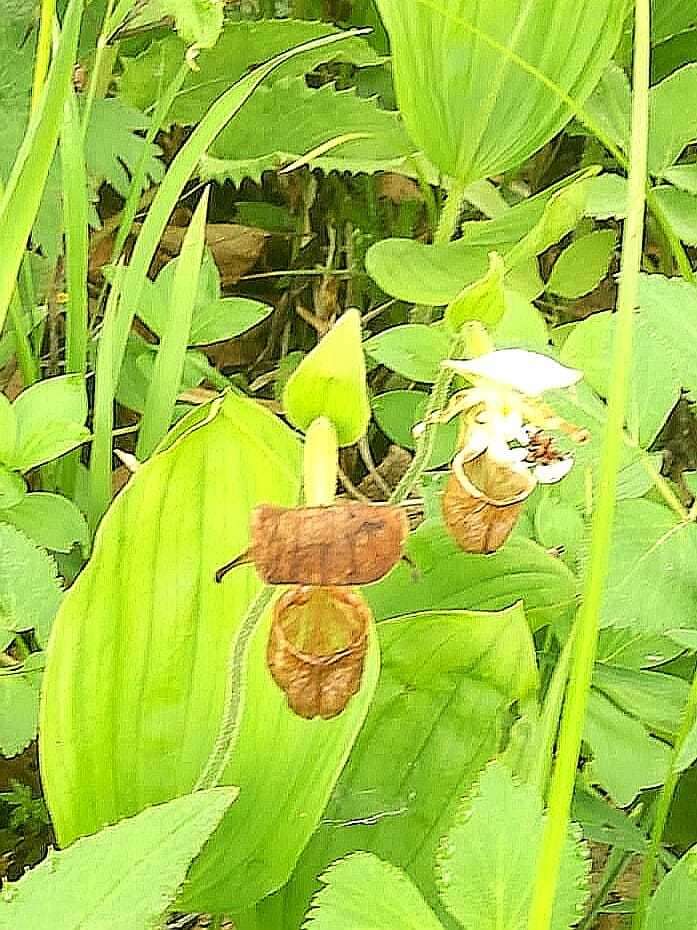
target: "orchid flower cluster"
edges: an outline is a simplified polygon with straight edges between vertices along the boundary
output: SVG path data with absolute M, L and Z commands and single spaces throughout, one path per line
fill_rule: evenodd
M 457 416 L 462 417 L 459 450 L 452 462 L 452 472 L 443 498 L 443 511 L 446 525 L 460 546 L 470 552 L 490 552 L 502 545 L 514 526 L 524 502 L 538 484 L 555 483 L 564 478 L 573 466 L 573 455 L 557 451 L 546 430 L 562 430 L 579 443 L 587 438 L 587 432 L 564 421 L 540 398 L 548 390 L 569 388 L 580 380 L 582 372 L 564 366 L 544 355 L 519 349 L 503 349 L 489 352 L 469 360 L 447 360 L 443 364 L 468 380 L 472 386 L 455 394 L 446 409 L 436 417 L 438 422 L 446 422 Z

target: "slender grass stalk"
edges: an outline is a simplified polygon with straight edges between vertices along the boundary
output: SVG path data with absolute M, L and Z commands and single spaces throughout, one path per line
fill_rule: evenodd
M 601 465 L 602 482 L 593 519 L 590 558 L 574 649 L 570 679 L 562 719 L 557 757 L 548 798 L 548 814 L 528 922 L 529 930 L 549 930 L 558 881 L 562 851 L 568 832 L 571 804 L 581 745 L 585 715 L 597 647 L 600 611 L 607 573 L 631 362 L 633 317 L 637 301 L 643 242 L 647 173 L 650 54 L 650 0 L 636 0 L 635 11 L 633 100 L 628 212 L 624 230 L 614 353 L 608 404 L 608 413 Z
M 97 42 L 97 46 L 89 83 L 82 119 L 82 131 L 84 136 L 87 131 L 95 99 L 99 88 L 104 85 L 105 79 L 103 73 L 106 60 L 106 52 L 108 48 L 109 34 L 108 30 L 113 10 L 114 0 L 108 0 L 101 31 Z
M 56 4 L 54 0 L 42 0 L 39 31 L 34 69 L 31 107 L 33 112 L 37 106 L 47 75 L 51 54 L 52 38 Z
M 671 755 L 667 774 L 658 799 L 649 848 L 643 861 L 639 893 L 632 923 L 632 930 L 643 930 L 646 920 L 648 907 L 663 836 L 680 774 L 678 763 L 686 742 L 697 721 L 697 670 L 693 678 L 684 709 L 681 723 Z
M 37 381 L 40 373 L 38 362 L 34 353 L 30 338 L 25 326 L 24 311 L 18 294 L 15 289 L 8 307 L 8 314 L 13 330 L 17 362 L 24 386 L 29 386 Z

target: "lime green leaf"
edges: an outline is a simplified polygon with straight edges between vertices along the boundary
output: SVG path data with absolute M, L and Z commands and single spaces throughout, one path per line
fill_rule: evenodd
M 646 930 L 691 930 L 694 924 L 697 907 L 697 848 L 693 847 L 673 868 L 663 879 L 653 895 L 647 911 Z
M 12 405 L 4 393 L 0 392 L 0 463 L 4 463 L 12 460 L 16 445 L 16 435 L 17 429 L 16 416 Z
M 304 77 L 280 79 L 269 86 L 261 86 L 236 119 L 225 128 L 201 162 L 201 176 L 221 182 L 228 179 L 238 184 L 248 177 L 260 182 L 262 173 L 296 161 L 323 145 L 346 136 L 346 141 L 308 159 L 309 166 L 326 171 L 374 172 L 401 169 L 413 174 L 415 167 L 409 163 L 417 148 L 407 135 L 397 113 L 380 109 L 376 100 L 358 96 L 354 88 L 340 91 L 328 83 L 317 90 L 308 89 Z
M 415 572 L 407 565 L 399 565 L 383 580 L 365 589 L 364 593 L 378 620 L 411 612 L 443 609 L 498 610 L 522 600 L 531 626 L 535 629 L 573 615 L 576 601 L 576 584 L 573 576 L 563 563 L 548 554 L 540 547 L 527 539 L 511 539 L 503 548 L 492 555 L 485 556 L 466 554 L 457 547 L 440 523 L 426 522 L 410 537 L 407 549 L 416 566 Z
M 46 642 L 51 625 L 62 598 L 62 591 L 54 561 L 42 550 L 38 548 L 20 531 L 14 527 L 0 521 L 0 547 L 3 557 L 0 563 L 0 629 L 15 632 L 33 630 L 38 641 L 42 645 Z
M 452 331 L 458 331 L 464 323 L 475 320 L 480 321 L 491 328 L 499 323 L 504 315 L 505 309 L 504 277 L 505 269 L 501 256 L 494 252 L 489 255 L 489 268 L 485 276 L 479 281 L 469 286 L 448 305 L 445 312 L 445 321 Z
M 370 408 L 367 395 L 365 366 L 361 336 L 360 313 L 350 308 L 297 367 L 288 380 L 283 395 L 283 408 L 291 422 L 300 429 L 306 430 L 315 418 L 324 416 L 331 420 L 337 431 L 339 445 L 350 445 L 364 435 L 370 418 Z
M 173 16 L 178 33 L 187 44 L 195 44 L 203 48 L 214 46 L 220 34 L 223 24 L 223 0 L 156 0 L 154 5 L 162 16 Z
M 548 348 L 549 336 L 544 318 L 540 311 L 528 300 L 516 291 L 508 289 L 504 292 L 505 308 L 503 316 L 497 325 L 493 328 L 492 337 L 497 348 L 520 347 L 539 350 Z
M 140 930 L 156 926 L 184 882 L 190 863 L 199 853 L 235 799 L 237 791 L 231 788 L 217 788 L 179 798 L 144 810 L 140 814 L 83 839 L 61 852 L 50 851 L 47 859 L 14 884 L 5 887 L 0 919 L 2 930 L 24 930 L 50 926 L 64 930 L 77 930 L 81 927 L 109 927 L 113 930 Z
M 8 464 L 23 472 L 49 461 L 79 446 L 89 438 L 89 432 L 84 425 L 87 415 L 87 398 L 83 376 L 77 375 L 66 375 L 40 381 L 21 392 L 13 404 L 17 424 L 16 445 L 12 459 Z
M 36 736 L 39 711 L 39 689 L 40 681 L 37 675 L 26 676 L 18 672 L 11 675 L 7 674 L 0 677 L 0 752 L 3 756 L 12 757 L 23 751 Z M 0 906 L 0 927 L 2 927 L 5 916 Z
M 586 102 L 584 110 L 593 120 L 594 124 L 603 130 L 604 135 L 617 145 L 621 149 L 627 150 L 630 136 L 631 102 L 631 91 L 629 81 L 625 72 L 617 63 L 611 62 L 594 91 Z
M 372 403 L 375 420 L 389 439 L 406 449 L 414 450 L 416 441 L 413 434 L 413 426 L 422 421 L 428 401 L 428 395 L 420 391 L 398 390 L 376 396 Z M 438 468 L 451 460 L 455 453 L 459 428 L 459 424 L 454 420 L 447 424 L 441 424 L 436 427 L 433 451 L 427 467 Z
M 691 0 L 662 0 L 653 4 L 652 31 L 653 42 L 659 42 L 683 30 L 697 21 L 697 13 Z
M 366 341 L 365 350 L 375 360 L 406 378 L 417 382 L 432 383 L 436 381 L 442 362 L 448 355 L 451 340 L 443 329 L 423 324 L 407 324 L 387 329 Z
M 687 697 L 689 687 L 686 681 L 676 676 L 659 672 L 609 666 L 598 662 L 595 668 L 593 684 L 596 690 L 603 693 L 618 707 L 638 719 L 651 731 L 664 738 L 676 736 Z
M 422 4 L 407 8 L 398 0 L 377 0 L 377 5 L 390 36 L 397 98 L 410 135 L 442 173 L 469 183 L 518 166 L 557 133 L 573 115 L 563 95 L 569 95 L 580 106 L 597 84 L 620 39 L 628 4 L 614 0 L 541 0 L 532 7 L 522 0 L 501 5 L 488 3 L 472 6 L 471 0 L 455 0 L 445 8 Z M 549 86 L 550 80 L 561 89 L 561 96 Z
M 0 510 L 0 520 L 11 524 L 23 532 L 37 544 L 48 549 L 65 553 L 70 552 L 74 545 L 88 546 L 89 536 L 85 518 L 77 506 L 69 499 L 60 495 L 46 492 L 33 492 L 25 495 L 21 501 L 8 510 Z
M 442 930 L 442 926 L 424 900 L 419 891 L 404 872 L 368 853 L 357 853 L 333 864 L 319 879 L 326 887 L 316 895 L 304 926 L 318 930 L 354 930 L 358 927 L 369 927 L 373 930 L 393 930 L 398 927 L 402 930 Z
M 690 164 L 688 165 L 680 165 L 669 168 L 664 172 L 664 177 L 679 189 L 692 194 L 697 194 L 697 164 Z
M 686 648 L 672 638 L 673 630 L 670 631 L 670 635 L 650 634 L 630 628 L 608 627 L 600 631 L 597 660 L 613 666 L 634 669 L 651 668 L 665 663 L 678 656 Z
M 627 179 L 619 175 L 608 172 L 591 179 L 587 183 L 586 215 L 598 219 L 607 219 L 611 218 L 622 219 L 626 216 L 627 204 Z
M 651 89 L 650 104 L 649 167 L 653 174 L 660 175 L 677 160 L 684 148 L 697 137 L 697 63 L 689 63 L 673 73 Z
M 595 289 L 600 282 L 607 274 L 616 243 L 616 236 L 613 231 L 604 230 L 594 232 L 576 239 L 570 246 L 563 251 L 555 263 L 547 285 L 547 290 L 564 298 L 573 299 L 580 297 Z
M 673 628 L 691 628 L 695 627 L 694 600 L 697 589 L 697 526 L 691 522 L 680 523 L 669 508 L 649 501 L 635 501 L 618 506 L 610 554 L 610 567 L 602 614 L 603 626 L 631 627 L 644 633 L 662 633 Z
M 329 23 L 287 20 L 227 23 L 215 47 L 201 52 L 196 61 L 197 69 L 188 75 L 167 117 L 167 121 L 185 125 L 197 123 L 208 110 L 212 102 L 226 91 L 254 65 L 284 51 L 292 46 L 340 31 Z M 179 70 L 186 51 L 186 44 L 172 35 L 148 46 L 147 50 L 135 59 L 123 58 L 124 72 L 120 85 L 121 97 L 144 112 L 156 102 L 161 86 L 166 86 Z M 276 70 L 274 78 L 301 75 L 312 70 L 320 63 L 336 60 L 348 61 L 356 65 L 376 65 L 382 60 L 362 38 L 352 37 L 335 46 L 304 52 L 293 61 L 283 65 Z
M 675 234 L 685 243 L 692 246 L 697 245 L 697 195 L 669 186 L 662 185 L 654 189 L 654 195 L 658 201 Z
M 296 927 L 316 886 L 316 877 L 331 861 L 356 849 L 373 852 L 407 870 L 432 907 L 438 902 L 433 870 L 434 854 L 464 793 L 468 791 L 484 765 L 499 750 L 500 729 L 513 701 L 529 699 L 538 685 L 532 637 L 520 603 L 509 609 L 498 613 L 435 611 L 401 617 L 378 625 L 382 655 L 381 677 L 370 711 L 320 827 L 304 853 L 289 885 L 268 903 L 271 913 L 283 912 L 282 927 Z
M 437 862 L 443 903 L 462 926 L 479 930 L 526 930 L 545 820 L 542 800 L 533 787 L 516 782 L 504 764 L 493 762 L 483 772 L 473 794 L 460 805 L 453 825 L 445 837 Z M 583 905 L 588 895 L 590 863 L 586 850 L 578 841 L 578 830 L 574 829 L 566 839 L 551 923 L 552 930 L 566 930 L 577 923 L 583 913 Z
M 0 465 L 0 513 L 6 509 L 16 506 L 26 494 L 27 486 L 25 481 L 20 474 L 5 467 L 6 466 Z
M 643 788 L 655 787 L 663 783 L 670 760 L 670 746 L 650 736 L 647 730 L 639 721 L 625 713 L 600 693 L 591 691 L 584 729 L 584 739 L 589 745 L 593 759 L 589 767 L 589 776 L 591 781 L 602 786 L 620 808 L 628 806 Z
M 128 337 L 124 358 L 115 399 L 121 404 L 137 412 L 144 412 L 148 389 L 151 382 L 158 348 L 132 331 Z M 179 390 L 185 391 L 197 386 L 205 379 L 210 368 L 207 358 L 202 353 L 191 350 L 186 353 L 182 378 Z

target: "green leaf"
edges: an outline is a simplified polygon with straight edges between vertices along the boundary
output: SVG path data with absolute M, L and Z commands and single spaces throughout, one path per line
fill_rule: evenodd
M 687 698 L 689 687 L 686 681 L 676 676 L 655 671 L 648 671 L 617 667 L 596 663 L 593 682 L 595 689 L 608 697 L 616 706 L 638 719 L 651 731 L 664 738 L 672 738 L 676 736 Z
M 157 346 L 147 342 L 140 336 L 131 331 L 128 337 L 123 363 L 116 392 L 116 398 L 120 404 L 134 411 L 142 413 L 144 410 L 148 389 L 151 382 L 157 353 Z M 206 357 L 202 353 L 191 350 L 185 354 L 184 366 L 179 391 L 186 391 L 199 385 L 206 377 L 210 367 Z
M 405 869 L 433 907 L 438 901 L 433 871 L 434 854 L 463 794 L 469 790 L 484 765 L 500 748 L 501 730 L 512 702 L 530 698 L 538 685 L 533 643 L 521 604 L 507 610 L 497 613 L 434 611 L 399 618 L 378 625 L 382 655 L 381 677 L 370 711 L 319 828 L 304 853 L 288 886 L 268 902 L 270 913 L 282 914 L 281 927 L 296 927 L 316 886 L 316 877 L 334 859 L 357 849 L 374 853 Z M 263 901 L 259 914 L 263 924 L 265 913 Z
M 443 609 L 498 610 L 523 600 L 528 621 L 533 629 L 570 618 L 575 610 L 576 598 L 576 584 L 573 576 L 563 563 L 529 540 L 514 538 L 493 555 L 473 555 L 462 552 L 452 540 L 440 522 L 430 521 L 421 525 L 410 537 L 406 550 L 417 568 L 399 564 L 387 577 L 365 589 L 364 593 L 377 620 L 399 616 L 408 612 Z
M 83 839 L 61 852 L 50 851 L 48 858 L 16 883 L 6 886 L 0 916 L 0 927 L 15 930 L 28 930 L 51 926 L 61 930 L 77 930 L 82 927 L 109 927 L 113 930 L 142 930 L 156 926 L 185 880 L 191 861 L 197 856 L 236 798 L 236 788 L 216 788 L 178 798 L 168 803 L 148 808 L 138 815 Z
M 0 463 L 5 463 L 11 461 L 16 447 L 16 435 L 17 429 L 16 416 L 12 405 L 4 393 L 0 392 Z
M 503 316 L 497 325 L 493 328 L 492 335 L 497 348 L 510 348 L 548 349 L 549 335 L 543 315 L 532 303 L 516 291 L 508 289 L 504 292 L 505 308 Z
M 388 438 L 404 448 L 414 450 L 416 441 L 413 435 L 413 426 L 422 421 L 428 401 L 428 395 L 420 391 L 398 390 L 379 395 L 373 399 L 373 413 L 376 421 Z M 436 427 L 433 451 L 427 467 L 437 468 L 450 461 L 455 453 L 459 428 L 459 424 L 455 421 L 445 424 L 441 424 Z
M 118 97 L 95 99 L 85 138 L 85 157 L 91 180 L 96 190 L 105 180 L 124 198 L 128 194 L 133 176 L 142 158 L 145 159 L 145 178 L 155 183 L 160 181 L 164 173 L 164 165 L 159 159 L 162 150 L 155 144 L 147 146 L 143 138 L 135 133 L 149 129 L 150 121 L 141 112 Z
M 501 256 L 494 252 L 489 257 L 489 269 L 483 278 L 468 287 L 449 304 L 445 312 L 445 322 L 453 332 L 457 332 L 467 322 L 477 320 L 490 327 L 496 326 L 503 318 L 506 308 L 505 303 L 504 280 L 505 267 Z
M 39 712 L 39 680 L 37 675 L 26 676 L 18 673 L 0 675 L 0 753 L 6 757 L 12 757 L 22 752 L 36 736 Z M 4 908 L 0 905 L 0 928 L 4 925 L 6 904 Z
M 610 566 L 602 612 L 602 625 L 616 627 L 630 627 L 637 631 L 654 634 L 665 632 L 673 628 L 695 628 L 694 600 L 697 589 L 697 526 L 690 522 L 680 523 L 669 508 L 653 502 L 643 500 L 622 504 L 618 507 L 610 552 Z
M 153 6 L 156 12 L 155 20 L 162 16 L 172 16 L 178 33 L 187 45 L 194 44 L 203 48 L 214 46 L 220 34 L 223 24 L 223 0 L 155 0 Z M 148 10 L 146 15 L 151 16 L 152 12 Z
M 504 764 L 493 762 L 484 769 L 473 795 L 460 805 L 453 825 L 444 839 L 437 862 L 443 903 L 462 926 L 479 930 L 526 930 L 545 820 L 542 800 L 534 788 L 516 781 Z M 572 830 L 565 843 L 551 922 L 551 930 L 566 930 L 577 923 L 583 913 L 583 906 L 588 895 L 589 859 L 584 847 L 578 841 L 577 830 Z
M 202 51 L 196 60 L 197 69 L 188 75 L 167 117 L 167 121 L 187 125 L 198 123 L 216 99 L 226 91 L 254 65 L 284 51 L 292 46 L 331 34 L 338 34 L 340 30 L 328 23 L 285 19 L 227 23 L 214 47 Z M 124 71 L 120 85 L 121 97 L 144 112 L 156 102 L 161 86 L 167 86 L 179 69 L 184 58 L 187 44 L 171 35 L 149 45 L 146 51 L 135 59 L 123 58 Z M 361 37 L 352 37 L 335 46 L 306 51 L 290 62 L 276 69 L 275 78 L 301 75 L 314 69 L 318 64 L 335 60 L 347 61 L 359 66 L 379 64 L 382 60 Z
M 689 164 L 687 165 L 678 165 L 667 169 L 664 173 L 664 177 L 679 189 L 692 194 L 697 194 L 697 164 Z
M 442 926 L 424 900 L 421 894 L 405 873 L 375 856 L 367 853 L 357 853 L 333 864 L 318 880 L 326 887 L 314 897 L 311 909 L 303 926 L 317 930 L 354 930 L 358 927 L 374 930 L 393 930 L 396 926 L 403 930 L 442 930 Z
M 590 747 L 594 759 L 589 767 L 590 781 L 601 785 L 619 807 L 627 807 L 642 789 L 661 785 L 667 773 L 671 755 L 669 745 L 652 737 L 641 723 L 624 712 L 597 691 L 591 691 L 584 729 L 584 739 Z
M 684 148 L 697 137 L 697 63 L 692 62 L 686 65 L 673 73 L 651 89 L 650 102 L 649 168 L 654 175 L 660 175 L 677 160 Z
M 62 598 L 62 591 L 54 561 L 42 550 L 36 547 L 21 531 L 10 525 L 0 522 L 0 550 L 3 554 L 0 570 L 0 637 L 8 643 L 5 631 L 19 632 L 33 630 L 39 643 L 45 644 L 53 620 Z
M 607 172 L 597 177 L 590 179 L 587 183 L 586 215 L 600 220 L 609 218 L 624 219 L 627 209 L 627 179 L 619 175 Z
M 567 299 L 575 299 L 584 295 L 595 289 L 608 272 L 610 261 L 615 250 L 616 238 L 614 231 L 604 230 L 594 232 L 576 239 L 570 246 L 563 251 L 555 263 L 547 285 L 547 290 Z
M 659 42 L 681 31 L 697 21 L 697 16 L 692 0 L 654 0 L 652 22 L 652 37 L 654 42 Z
M 697 908 L 697 847 L 693 847 L 671 870 L 663 879 L 653 895 L 648 908 L 646 920 L 646 930 L 691 930 L 695 925 L 695 915 Z
M 169 311 L 157 353 L 148 389 L 136 447 L 136 454 L 141 461 L 150 456 L 167 431 L 171 423 L 182 378 L 198 287 L 205 242 L 205 229 L 209 198 L 209 188 L 205 188 L 186 231 L 172 282 Z
M 23 390 L 13 404 L 17 424 L 16 447 L 9 465 L 23 472 L 56 458 L 80 445 L 89 438 L 89 431 L 84 425 L 88 411 L 84 378 L 79 375 L 65 375 L 43 380 Z
M 594 91 L 586 102 L 584 109 L 587 114 L 592 117 L 595 124 L 603 130 L 604 135 L 616 144 L 620 149 L 627 150 L 629 145 L 631 113 L 631 88 L 625 71 L 615 62 L 611 62 Z
M 331 84 L 326 84 L 317 90 L 309 89 L 303 76 L 283 78 L 269 86 L 261 86 L 235 120 L 223 130 L 201 163 L 201 176 L 221 183 L 228 179 L 239 185 L 247 177 L 260 183 L 262 173 L 305 158 L 306 154 L 326 144 L 332 145 L 327 151 L 306 159 L 310 167 L 324 170 L 375 173 L 379 171 L 401 171 L 415 175 L 415 166 L 410 162 L 417 149 L 407 135 L 398 114 L 378 107 L 376 99 L 358 96 L 355 89 L 338 90 Z M 338 146 L 331 143 L 346 137 Z
M 59 839 L 63 844 L 114 819 L 190 790 L 207 759 L 217 734 L 229 673 L 230 649 L 243 617 L 261 584 L 252 568 L 242 567 L 216 586 L 215 569 L 248 548 L 250 510 L 261 502 L 292 506 L 298 499 L 301 449 L 291 431 L 262 407 L 231 393 L 219 408 L 196 410 L 177 425 L 158 453 L 141 467 L 115 501 L 97 532 L 92 558 L 71 589 L 58 618 L 48 655 L 41 733 L 44 787 Z M 283 884 L 319 819 L 366 712 L 377 676 L 378 654 L 373 642 L 366 663 L 363 688 L 341 715 L 331 721 L 305 720 L 294 715 L 265 667 L 269 613 L 253 636 L 247 663 L 243 713 L 233 758 L 223 782 L 240 786 L 240 798 L 192 871 L 181 909 L 226 912 L 253 905 L 258 898 Z
M 7 508 L 15 507 L 26 494 L 27 486 L 25 481 L 20 474 L 5 467 L 6 466 L 0 465 L 0 513 Z
M 443 361 L 448 355 L 451 340 L 443 329 L 423 324 L 407 324 L 390 328 L 365 341 L 365 350 L 376 361 L 406 378 L 417 382 L 432 383 L 436 381 Z
M 598 82 L 620 39 L 628 4 L 614 0 L 540 0 L 532 7 L 522 0 L 501 5 L 488 3 L 472 6 L 470 0 L 456 0 L 445 8 L 422 4 L 406 8 L 397 0 L 376 0 L 390 38 L 397 100 L 411 136 L 442 173 L 468 183 L 517 167 L 556 134 L 573 115 L 563 95 L 568 95 L 581 106 Z M 562 91 L 552 90 L 550 81 Z
M 83 0 L 70 0 L 63 21 L 63 26 L 39 104 L 30 122 L 0 202 L 0 327 L 2 331 L 8 306 L 14 292 L 17 276 L 30 234 L 35 221 L 54 154 L 62 121 L 64 104 L 70 90 L 83 5 Z
M 45 492 L 33 492 L 25 495 L 19 503 L 7 510 L 0 509 L 0 520 L 11 524 L 23 532 L 38 545 L 51 550 L 69 553 L 75 544 L 85 548 L 90 540 L 85 518 L 77 506 L 69 499 L 61 495 Z
M 290 421 L 298 428 L 304 430 L 318 417 L 327 417 L 335 426 L 340 446 L 350 445 L 364 435 L 370 419 L 370 407 L 367 395 L 365 364 L 361 339 L 361 318 L 357 309 L 349 309 L 339 320 L 312 351 L 303 359 L 287 381 L 283 394 L 283 408 Z
M 692 246 L 697 245 L 697 195 L 670 186 L 662 185 L 654 189 L 654 196 L 658 201 L 674 233 L 685 243 Z

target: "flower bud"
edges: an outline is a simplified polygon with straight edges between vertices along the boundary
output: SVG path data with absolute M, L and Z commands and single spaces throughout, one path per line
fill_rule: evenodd
M 491 553 L 501 547 L 510 534 L 518 518 L 524 503 L 536 485 L 536 481 L 528 471 L 494 459 L 485 452 L 467 460 L 461 452 L 453 462 L 453 467 L 442 501 L 442 511 L 445 524 L 451 536 L 464 551 L 472 553 Z
M 369 628 L 372 621 L 370 610 L 360 594 L 348 588 L 297 586 L 284 593 L 275 604 L 267 652 L 267 663 L 273 679 L 286 695 L 290 708 L 301 717 L 310 719 L 319 716 L 327 720 L 341 713 L 352 696 L 359 690 L 367 649 Z

